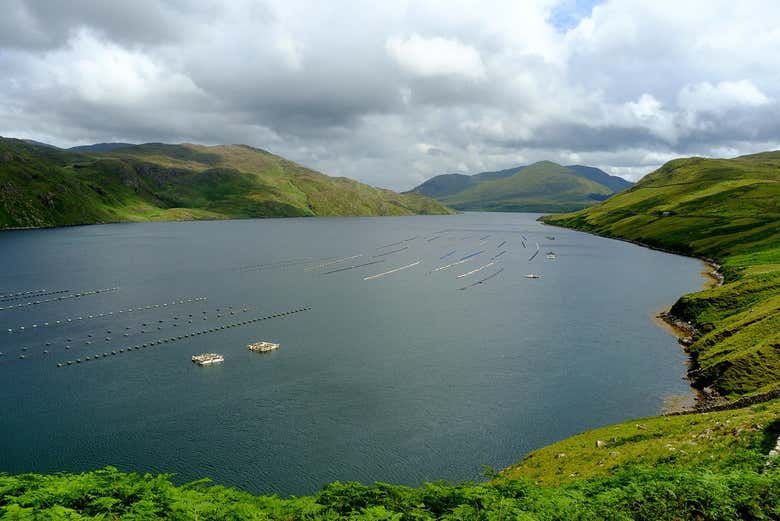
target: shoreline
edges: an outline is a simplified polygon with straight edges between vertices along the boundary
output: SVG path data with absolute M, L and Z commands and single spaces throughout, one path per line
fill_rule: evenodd
M 725 407 L 730 403 L 713 389 L 709 388 L 699 388 L 695 386 L 691 373 L 697 367 L 697 363 L 689 348 L 698 334 L 698 330 L 694 325 L 671 314 L 672 303 L 653 315 L 653 321 L 658 327 L 675 336 L 687 357 L 688 370 L 685 377 L 693 393 L 694 401 L 691 408 L 676 407 L 681 404 L 678 395 L 671 395 L 665 398 L 665 403 L 660 414 L 665 415 L 685 414 L 708 411 L 714 408 Z M 700 276 L 704 279 L 703 287 L 696 293 L 724 285 L 725 278 L 720 271 L 721 265 L 713 259 L 705 257 L 690 255 L 677 251 L 644 243 L 640 241 L 624 238 L 598 234 L 593 232 L 568 227 L 543 221 L 544 215 L 537 220 L 545 225 L 586 233 L 596 236 L 625 242 L 653 250 L 698 260 L 704 264 L 705 269 L 700 272 Z
M 10 231 L 22 231 L 47 230 L 76 227 L 82 227 L 121 224 L 169 223 L 210 222 L 259 220 L 284 219 L 319 219 L 342 218 L 372 218 L 395 217 L 440 216 L 453 216 L 462 212 L 455 212 L 451 213 L 420 213 L 398 214 L 356 215 L 311 215 L 289 216 L 232 217 L 213 217 L 178 219 L 121 220 L 115 221 L 103 221 L 49 225 L 35 226 L 18 226 L 0 227 L 0 233 Z M 166 210 L 177 209 L 171 208 Z

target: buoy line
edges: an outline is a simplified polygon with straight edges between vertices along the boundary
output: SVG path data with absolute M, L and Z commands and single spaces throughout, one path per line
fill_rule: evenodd
M 29 295 L 33 295 L 47 292 L 52 290 L 45 288 L 41 289 L 33 290 L 27 290 L 19 292 L 11 293 L 0 295 L 0 299 L 15 297 L 25 296 Z
M 271 269 L 293 267 L 309 263 L 316 259 L 310 257 L 293 259 L 264 264 L 261 264 L 249 266 L 245 266 L 237 268 L 238 271 L 243 272 L 261 271 Z
M 354 269 L 362 267 L 376 264 L 380 263 L 385 262 L 385 258 L 380 260 L 378 260 L 360 264 L 349 266 L 328 271 L 322 273 L 322 275 L 326 275 L 340 272 Z
M 386 276 L 418 265 L 423 261 L 419 260 L 412 263 L 401 267 L 378 274 L 369 276 L 362 279 L 365 281 L 372 280 Z
M 490 234 L 484 236 L 479 239 L 480 241 L 485 240 L 491 236 Z
M 377 250 L 386 248 L 402 244 L 406 241 L 404 240 L 400 240 L 402 241 L 399 241 L 381 246 L 380 246 L 376 248 Z
M 118 287 L 110 288 L 93 290 L 77 293 L 41 300 L 32 301 L 28 302 L 10 305 L 11 306 L 0 307 L 0 311 L 4 311 L 53 302 L 58 302 L 66 300 L 116 291 L 120 290 L 119 286 Z
M 507 241 L 505 240 L 501 242 L 496 248 L 496 249 L 500 249 L 503 245 L 505 245 Z
M 495 277 L 505 270 L 502 266 L 500 269 L 488 276 L 469 285 L 459 288 L 459 290 L 466 290 L 472 287 L 482 284 L 491 279 Z
M 210 328 L 189 333 L 182 335 L 170 337 L 132 346 L 128 346 L 113 350 L 109 352 L 98 353 L 94 355 L 87 355 L 84 359 L 80 358 L 73 360 L 62 361 L 57 363 L 57 367 L 65 367 L 95 360 L 99 360 L 127 352 L 138 351 L 146 348 L 179 341 L 197 336 L 218 332 L 226 329 L 243 326 L 265 320 L 287 316 L 313 309 L 310 307 L 303 307 L 280 313 L 258 317 L 244 321 L 228 324 L 214 328 Z
M 444 255 L 439 258 L 439 260 L 443 260 L 452 255 L 456 253 L 457 250 L 451 250 L 451 251 Z
M 359 254 L 334 260 L 321 264 L 314 266 L 304 268 L 304 271 L 310 271 L 326 267 L 340 263 L 345 261 L 354 259 L 359 258 L 364 256 L 364 254 Z
M 466 260 L 481 254 L 482 253 L 484 253 L 484 250 L 480 250 L 480 251 L 475 252 L 467 255 L 463 257 L 461 257 L 460 261 Z
M 27 294 L 14 296 L 4 297 L 0 297 L 0 302 L 7 302 L 26 298 L 46 296 L 67 293 L 72 290 L 66 289 L 64 290 L 47 290 L 29 295 Z
M 428 239 L 427 238 L 427 242 L 431 242 L 442 237 L 442 235 L 438 235 Z
M 374 258 L 385 256 L 395 253 L 401 252 L 402 251 L 407 250 L 410 248 L 407 246 L 401 248 L 377 254 L 372 256 Z
M 540 251 L 540 247 L 538 243 L 536 243 L 536 250 L 533 255 L 529 258 L 529 262 L 533 260 L 539 253 Z
M 41 325 L 45 327 L 50 326 L 62 326 L 75 323 L 81 321 L 102 318 L 111 317 L 115 315 L 151 310 L 157 308 L 206 301 L 208 297 L 193 297 L 180 300 L 175 300 L 169 303 L 156 304 L 124 309 L 89 315 L 85 315 L 68 317 L 59 320 L 44 322 Z M 39 323 L 26 326 L 20 326 L 14 329 L 9 327 L 8 331 L 10 333 L 17 331 L 24 331 L 39 328 Z
M 7 358 L 0 365 L 6 365 L 10 362 L 34 359 L 40 356 L 49 354 L 49 348 L 53 349 L 63 347 L 68 350 L 77 345 L 92 345 L 100 335 L 95 330 L 87 331 L 87 338 L 82 337 L 76 340 L 69 338 L 61 345 L 52 346 L 52 341 L 48 341 L 43 344 L 39 344 L 35 346 L 25 346 L 19 352 L 18 360 Z M 143 335 L 153 332 L 154 328 L 159 331 L 163 329 L 163 325 L 167 322 L 171 323 L 171 327 L 176 327 L 180 325 L 186 328 L 188 324 L 192 324 L 196 318 L 192 313 L 180 319 L 176 316 L 156 320 L 125 327 L 122 331 L 122 337 L 116 337 L 117 340 Z M 238 313 L 246 313 L 257 308 L 257 306 L 250 306 L 237 309 L 232 306 L 225 308 L 217 308 L 209 312 L 217 314 L 212 320 L 217 321 L 222 318 L 227 318 Z M 105 342 L 112 342 L 112 337 L 105 337 Z M 112 330 L 108 329 L 105 334 L 112 335 Z M 209 320 L 208 316 L 199 317 L 203 320 Z M 117 324 L 118 331 L 122 324 Z M 0 353 L 0 360 L 3 360 L 2 353 Z M 204 315 L 208 312 L 202 311 Z
M 472 258 L 467 258 L 442 266 L 438 267 L 430 271 L 429 273 L 431 273 L 445 270 L 450 268 L 470 261 L 471 259 Z
M 506 250 L 502 250 L 491 258 L 491 260 L 494 260 L 506 253 Z
M 493 262 L 489 262 L 491 263 L 486 264 L 468 272 L 457 276 L 457 278 L 463 278 L 471 275 L 491 266 L 492 266 L 496 263 Z
M 419 236 L 419 235 L 412 237 L 404 240 L 403 242 L 409 242 L 414 240 L 420 237 Z

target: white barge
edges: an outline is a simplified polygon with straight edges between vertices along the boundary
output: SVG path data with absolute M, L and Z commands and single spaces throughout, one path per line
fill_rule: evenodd
M 224 362 L 224 356 L 220 354 L 214 353 L 201 353 L 203 354 L 193 355 L 192 358 L 192 362 L 197 364 L 200 366 L 205 366 L 212 365 L 218 363 Z
M 262 341 L 250 344 L 247 347 L 250 351 L 263 353 L 272 351 L 278 349 L 280 346 L 280 344 L 271 342 Z

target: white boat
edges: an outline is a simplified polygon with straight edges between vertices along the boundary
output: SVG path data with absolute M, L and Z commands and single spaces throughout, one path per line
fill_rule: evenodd
M 200 366 L 205 366 L 223 362 L 224 360 L 224 356 L 220 354 L 214 353 L 201 353 L 203 354 L 193 355 L 192 358 L 192 362 L 197 364 Z
M 250 351 L 257 352 L 269 352 L 278 349 L 280 346 L 280 344 L 271 342 L 262 341 L 251 344 L 247 346 Z
M 531 273 L 527 274 L 526 273 L 525 277 L 531 279 L 536 279 L 541 278 L 541 276 L 537 274 Z
M 554 260 L 557 258 L 555 253 L 553 252 L 549 252 L 546 254 L 546 258 L 550 260 Z

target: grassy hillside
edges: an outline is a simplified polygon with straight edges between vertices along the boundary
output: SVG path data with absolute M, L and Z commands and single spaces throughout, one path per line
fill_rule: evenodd
M 411 191 L 432 197 L 447 205 L 460 210 L 565 212 L 583 208 L 605 199 L 615 192 L 631 186 L 630 182 L 607 174 L 599 169 L 577 165 L 566 167 L 547 161 L 495 172 L 486 172 L 470 176 L 455 174 L 435 176 Z
M 724 472 L 735 469 L 761 471 L 766 464 L 768 454 L 775 446 L 780 435 L 780 399 L 735 410 L 644 418 L 588 431 L 532 452 L 521 463 L 503 471 L 502 477 L 516 479 L 522 478 L 549 485 L 559 485 L 585 478 L 610 475 L 628 466 L 658 467 L 663 465 L 678 469 L 694 469 L 711 472 Z
M 20 140 L 0 138 L 0 228 L 53 226 L 104 222 L 330 215 L 402 215 L 422 213 L 450 213 L 441 204 L 417 194 L 399 194 L 346 179 L 329 177 L 267 152 L 242 145 L 215 146 L 150 144 L 117 148 L 98 147 L 98 151 L 66 151 L 28 143 Z
M 723 286 L 683 297 L 672 308 L 672 314 L 696 328 L 689 350 L 694 363 L 690 373 L 695 385 L 701 388 L 710 387 L 729 398 L 780 387 L 780 152 L 770 152 L 726 160 L 694 158 L 671 161 L 628 190 L 597 206 L 572 214 L 545 217 L 545 222 L 638 242 L 682 253 L 715 259 L 721 265 L 726 282 Z

